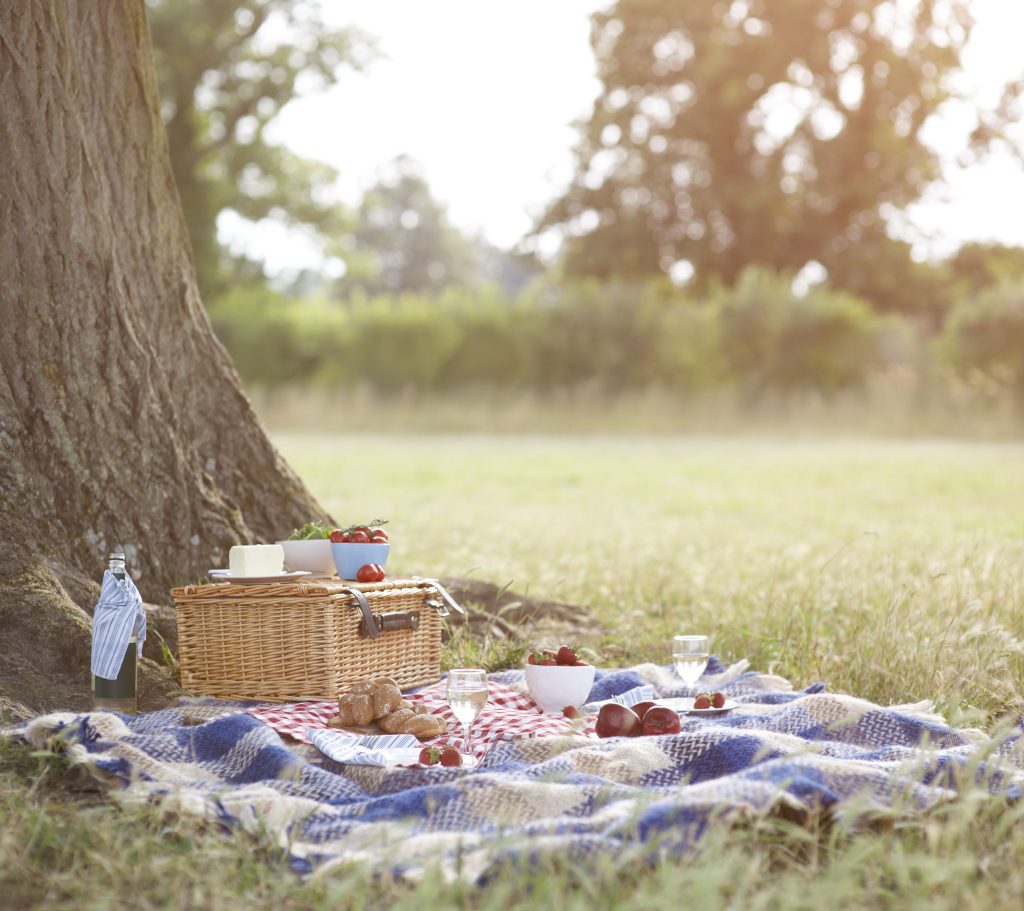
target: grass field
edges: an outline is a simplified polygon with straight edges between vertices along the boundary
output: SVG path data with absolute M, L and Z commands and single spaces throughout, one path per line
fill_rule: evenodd
M 474 576 L 587 607 L 603 626 L 588 643 L 607 664 L 642 659 L 667 661 L 667 638 L 676 631 L 707 631 L 725 661 L 745 657 L 802 685 L 818 680 L 883 704 L 931 698 L 954 722 L 993 728 L 1004 714 L 1024 711 L 1024 448 L 1022 444 L 690 437 L 351 436 L 277 435 L 281 451 L 340 522 L 387 516 L 394 546 L 390 571 Z M 364 871 L 299 885 L 270 846 L 225 836 L 145 810 L 121 811 L 92 792 L 71 791 L 58 760 L 31 758 L 5 747 L 0 789 L 0 890 L 8 906 L 277 908 L 542 906 L 650 908 L 683 905 L 703 908 L 1018 908 L 1024 905 L 1024 808 L 968 797 L 921 820 L 885 819 L 856 832 L 829 826 L 809 832 L 778 822 L 713 835 L 699 860 L 654 871 L 605 869 L 585 875 L 562 869 L 529 878 L 512 874 L 481 894 L 428 879 L 414 890 L 370 881 Z

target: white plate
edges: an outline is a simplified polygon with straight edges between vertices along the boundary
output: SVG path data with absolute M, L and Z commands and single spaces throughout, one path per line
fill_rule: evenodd
M 726 698 L 723 706 L 719 708 L 694 709 L 694 698 L 687 697 L 656 699 L 655 704 L 668 707 L 682 714 L 698 716 L 710 716 L 723 714 L 737 707 L 738 703 L 730 699 Z
M 229 569 L 212 569 L 207 573 L 212 579 L 237 584 L 269 584 L 307 577 L 311 575 L 310 571 L 300 570 L 265 576 L 233 577 Z

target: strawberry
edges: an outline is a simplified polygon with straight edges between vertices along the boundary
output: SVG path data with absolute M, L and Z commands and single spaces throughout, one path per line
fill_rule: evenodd
M 456 748 L 451 746 L 446 746 L 440 754 L 440 765 L 448 767 L 462 766 L 462 756 Z
M 713 693 L 711 698 L 712 704 L 714 708 L 722 708 L 725 702 L 725 698 L 723 693 L 717 691 Z
M 579 709 L 576 706 L 571 705 L 563 707 L 562 713 L 565 717 L 573 720 L 580 719 L 582 716 Z
M 694 705 L 694 709 L 707 709 L 712 707 L 712 701 L 708 693 L 701 693 L 695 698 Z
M 442 757 L 441 751 L 435 747 L 425 747 L 420 751 L 419 758 L 420 764 L 430 766 L 438 763 Z
M 574 665 L 579 659 L 574 648 L 563 644 L 557 651 L 556 656 L 556 660 L 559 665 Z

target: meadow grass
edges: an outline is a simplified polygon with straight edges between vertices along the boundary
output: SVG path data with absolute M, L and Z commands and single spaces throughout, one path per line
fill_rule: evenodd
M 725 662 L 745 658 L 802 686 L 815 681 L 885 704 L 930 699 L 955 722 L 994 729 L 1002 715 L 1020 716 L 1024 695 L 1024 446 L 1012 443 L 687 437 L 316 435 L 276 435 L 281 451 L 340 522 L 389 517 L 393 548 L 389 571 L 473 576 L 583 606 L 602 624 L 586 643 L 605 664 L 667 659 L 667 638 L 676 631 L 706 631 Z M 638 909 L 684 905 L 705 908 L 1020 908 L 1024 902 L 1024 807 L 972 793 L 921 818 L 900 812 L 859 825 L 818 821 L 808 827 L 774 820 L 713 832 L 699 857 L 648 869 L 637 863 L 505 872 L 483 892 L 428 876 L 415 888 L 376 880 L 366 870 L 348 870 L 311 883 L 297 880 L 273 844 L 162 815 L 152 808 L 114 808 L 97 789 L 69 776 L 62 760 L 5 745 L 0 758 L 0 902 L 7 907 L 411 908 L 614 907 Z

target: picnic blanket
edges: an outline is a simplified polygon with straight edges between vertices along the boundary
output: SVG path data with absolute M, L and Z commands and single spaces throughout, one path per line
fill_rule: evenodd
M 198 701 L 132 718 L 109 713 L 54 713 L 5 731 L 38 747 L 60 747 L 68 757 L 117 783 L 113 795 L 122 802 L 156 802 L 169 811 L 199 816 L 278 840 L 298 871 L 323 873 L 340 864 L 364 861 L 400 877 L 414 878 L 433 863 L 451 875 L 483 881 L 504 864 L 553 853 L 576 862 L 609 855 L 678 855 L 695 850 L 711 825 L 739 822 L 778 812 L 797 819 L 818 813 L 917 812 L 956 797 L 965 787 L 981 787 L 1005 799 L 1019 799 L 1024 781 L 1021 726 L 999 739 L 945 725 L 925 703 L 884 708 L 851 696 L 828 693 L 821 683 L 796 692 L 780 677 L 749 671 L 745 661 L 727 668 L 714 659 L 697 689 L 719 688 L 740 705 L 717 717 L 685 717 L 680 735 L 599 740 L 557 718 L 532 719 L 561 727 L 561 731 L 525 730 L 508 739 L 495 728 L 477 769 L 341 766 L 260 719 L 272 711 L 294 722 L 296 711 Z M 590 700 L 607 699 L 646 685 L 662 697 L 692 695 L 669 668 L 644 665 L 598 673 Z M 525 696 L 521 671 L 491 675 L 492 691 Z M 525 716 L 531 713 L 497 703 L 491 709 Z

